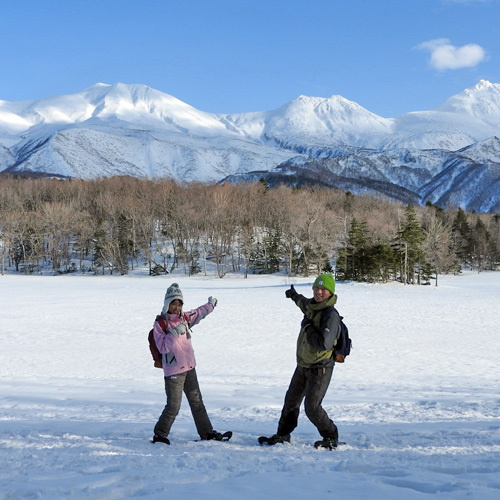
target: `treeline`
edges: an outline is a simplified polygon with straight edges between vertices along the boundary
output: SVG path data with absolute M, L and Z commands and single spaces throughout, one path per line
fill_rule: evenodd
M 123 177 L 86 181 L 23 178 L 0 176 L 0 262 L 2 275 L 8 268 L 23 273 L 36 273 L 49 269 L 54 273 L 82 272 L 127 274 L 132 269 L 146 265 L 152 275 L 169 273 L 179 268 L 189 275 L 215 271 L 220 278 L 229 272 L 252 273 L 271 273 L 284 272 L 289 275 L 310 275 L 325 271 L 334 271 L 338 280 L 379 281 L 397 280 L 407 283 L 427 283 L 439 274 L 459 271 L 462 266 L 478 269 L 498 269 L 500 262 L 500 215 L 467 213 L 459 209 L 444 210 L 430 204 L 424 207 L 407 206 L 370 196 L 358 196 L 327 188 L 295 189 L 282 186 L 270 189 L 263 182 L 241 185 L 180 184 L 170 180 L 145 180 Z

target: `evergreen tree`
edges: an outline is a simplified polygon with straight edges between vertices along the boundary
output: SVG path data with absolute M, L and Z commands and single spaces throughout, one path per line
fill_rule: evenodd
M 350 278 L 359 281 L 363 281 L 366 279 L 367 269 L 367 256 L 366 254 L 368 238 L 367 222 L 360 222 L 355 218 L 352 219 L 348 236 L 348 251 L 350 255 L 350 262 L 349 269 L 346 271 Z
M 496 214 L 492 216 L 490 222 L 489 229 L 491 237 L 489 243 L 491 259 L 491 269 L 497 269 L 500 265 L 500 214 Z
M 392 247 L 387 241 L 379 240 L 370 246 L 367 250 L 367 281 L 380 281 L 384 282 L 389 281 L 391 277 L 395 277 L 395 270 L 397 267 L 397 258 Z
M 480 271 L 488 267 L 491 261 L 489 253 L 490 246 L 489 248 L 490 235 L 485 225 L 481 219 L 477 217 L 476 223 L 472 232 L 471 238 L 473 263 L 476 265 L 478 270 Z
M 339 250 L 339 255 L 337 263 L 337 275 L 340 279 L 372 282 L 380 280 L 385 281 L 389 279 L 391 270 L 394 264 L 394 257 L 390 246 L 379 241 L 373 243 L 370 238 L 366 221 L 359 222 L 355 217 L 351 222 L 347 237 L 347 241 L 345 246 Z
M 395 243 L 395 250 L 399 257 L 400 261 L 400 276 L 403 283 L 410 284 L 414 284 L 416 279 L 419 281 L 420 277 L 420 268 L 423 261 L 423 252 L 421 246 L 425 238 L 421 225 L 417 218 L 415 210 L 412 205 L 408 205 L 405 212 L 405 221 L 399 229 Z

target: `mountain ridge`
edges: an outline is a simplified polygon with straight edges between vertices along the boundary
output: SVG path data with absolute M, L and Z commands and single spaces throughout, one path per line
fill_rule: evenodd
M 172 96 L 142 84 L 96 84 L 76 94 L 26 101 L 0 101 L 0 171 L 20 175 L 41 175 L 59 177 L 93 178 L 118 175 L 130 175 L 138 177 L 168 177 L 187 182 L 197 180 L 206 182 L 239 181 L 253 177 L 252 172 L 259 172 L 278 181 L 298 184 L 311 173 L 306 170 L 319 167 L 325 176 L 316 180 L 329 186 L 337 178 L 342 189 L 351 184 L 353 192 L 380 192 L 396 199 L 406 200 L 388 193 L 414 193 L 409 198 L 425 202 L 425 197 L 436 203 L 454 203 L 464 208 L 485 211 L 500 211 L 500 194 L 491 193 L 491 186 L 499 187 L 498 170 L 500 151 L 497 142 L 500 135 L 500 85 L 481 80 L 476 85 L 450 98 L 434 110 L 412 112 L 392 118 L 384 118 L 339 95 L 322 98 L 301 95 L 274 110 L 234 114 L 215 114 L 201 111 Z M 458 176 L 464 177 L 466 171 L 474 190 L 458 182 Z M 472 164 L 487 170 L 474 179 Z M 284 174 L 293 163 L 294 175 Z M 483 193 L 487 199 L 479 199 L 477 193 Z M 448 186 L 446 193 L 440 186 Z

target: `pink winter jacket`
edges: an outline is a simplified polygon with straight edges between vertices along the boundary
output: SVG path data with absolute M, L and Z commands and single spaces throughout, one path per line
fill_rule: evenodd
M 185 372 L 195 367 L 196 363 L 194 352 L 191 341 L 191 332 L 190 328 L 197 324 L 214 310 L 214 306 L 208 303 L 185 313 L 181 316 L 167 313 L 165 314 L 167 325 L 167 330 L 166 334 L 156 320 L 154 324 L 154 334 L 155 342 L 160 353 L 162 353 L 162 363 L 165 376 L 170 376 Z

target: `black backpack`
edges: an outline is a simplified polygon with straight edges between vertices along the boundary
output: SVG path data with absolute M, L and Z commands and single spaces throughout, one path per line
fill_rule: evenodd
M 348 328 L 343 321 L 343 316 L 339 315 L 340 321 L 340 333 L 339 337 L 336 342 L 333 354 L 334 358 L 338 353 L 339 354 L 345 357 L 349 355 L 351 350 L 352 342 L 349 336 Z M 342 360 L 337 362 L 343 362 Z

